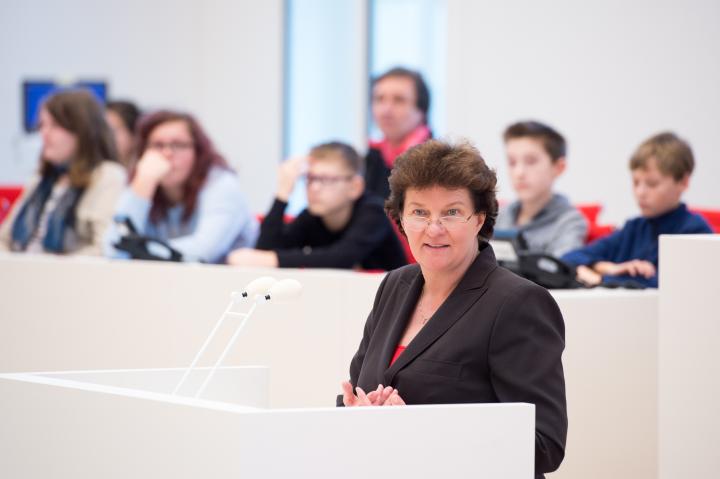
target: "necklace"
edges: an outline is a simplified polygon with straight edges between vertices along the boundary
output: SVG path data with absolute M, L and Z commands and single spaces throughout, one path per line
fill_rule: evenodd
M 432 316 L 432 313 L 427 315 L 422 305 L 422 303 L 424 299 L 424 290 L 423 290 L 419 301 L 418 302 L 418 311 L 421 319 L 421 323 L 423 326 L 429 321 Z

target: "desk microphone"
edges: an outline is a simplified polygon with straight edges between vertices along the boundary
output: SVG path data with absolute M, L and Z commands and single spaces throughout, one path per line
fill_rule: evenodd
M 263 296 L 279 281 L 271 276 L 263 276 L 252 281 L 247 285 L 243 291 L 232 293 L 232 297 L 240 300 L 243 299 L 248 299 L 255 300 L 259 294 Z
M 297 280 L 287 279 L 279 281 L 272 277 L 264 276 L 251 281 L 241 292 L 233 292 L 229 304 L 189 366 L 171 394 L 176 395 L 197 363 L 224 320 L 229 315 L 242 317 L 241 321 L 225 348 L 194 396 L 197 399 L 203 392 L 234 343 L 258 304 L 271 301 L 275 302 L 289 300 L 299 297 L 302 291 L 302 285 Z M 252 305 L 247 313 L 237 313 L 230 310 L 236 303 L 246 299 L 252 300 Z
M 265 296 L 265 300 L 270 301 L 270 300 L 279 301 L 294 299 L 300 296 L 302 290 L 302 286 L 299 281 L 292 279 L 286 279 L 277 282 L 271 286 L 268 292 Z

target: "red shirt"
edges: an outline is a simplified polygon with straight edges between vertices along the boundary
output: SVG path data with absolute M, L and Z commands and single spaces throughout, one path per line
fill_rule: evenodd
M 406 346 L 398 345 L 393 356 L 391 360 L 390 365 L 392 365 L 402 353 L 406 348 Z
M 386 138 L 380 141 L 370 141 L 370 147 L 380 150 L 382 156 L 388 168 L 392 169 L 396 158 L 412 147 L 424 142 L 430 138 L 431 134 L 430 129 L 425 125 L 420 125 L 409 134 L 398 146 L 392 146 Z

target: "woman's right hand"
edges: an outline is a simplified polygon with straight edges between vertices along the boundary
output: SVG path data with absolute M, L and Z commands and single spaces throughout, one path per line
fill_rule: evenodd
M 146 199 L 151 200 L 160 181 L 167 175 L 171 168 L 171 163 L 162 153 L 152 150 L 147 150 L 142 156 L 137 164 L 134 178 L 132 182 L 132 187 L 136 194 Z

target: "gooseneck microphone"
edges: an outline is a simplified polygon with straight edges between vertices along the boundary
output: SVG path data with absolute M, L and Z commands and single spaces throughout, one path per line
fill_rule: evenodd
M 191 363 L 171 394 L 176 395 L 194 368 L 221 325 L 227 316 L 237 316 L 242 318 L 236 330 L 218 359 L 193 397 L 198 399 L 213 377 L 217 369 L 223 361 L 237 339 L 248 320 L 260 303 L 283 301 L 299 297 L 302 291 L 302 286 L 297 280 L 287 279 L 279 281 L 269 275 L 252 280 L 241 292 L 232 292 L 230 302 Z M 237 304 L 245 300 L 253 301 L 250 309 L 245 313 L 237 313 L 230 310 Z

